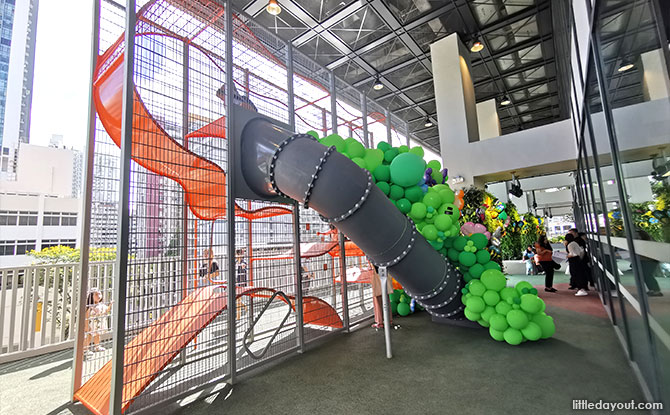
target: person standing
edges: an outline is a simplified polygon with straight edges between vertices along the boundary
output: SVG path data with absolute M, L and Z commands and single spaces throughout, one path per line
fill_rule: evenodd
M 579 244 L 571 233 L 568 233 L 565 237 L 565 243 L 566 247 L 570 273 L 572 282 L 578 290 L 575 296 L 587 296 L 588 294 L 587 290 L 588 288 L 586 273 L 584 269 L 584 261 L 585 251 Z
M 218 263 L 214 258 L 212 249 L 205 249 L 203 252 L 203 256 L 205 257 L 205 261 L 200 267 L 199 272 L 200 280 L 203 285 L 208 285 L 211 281 L 219 276 L 219 271 L 220 269 Z
M 245 252 L 243 249 L 239 249 L 236 253 L 235 267 L 236 269 L 236 279 L 235 279 L 237 287 L 243 287 L 247 285 L 247 270 L 248 266 L 245 260 Z
M 555 263 L 552 257 L 553 253 L 553 249 L 546 236 L 544 233 L 535 244 L 536 253 L 537 253 L 540 264 L 545 272 L 545 292 L 554 292 L 558 291 L 553 287 L 553 282 L 555 267 L 554 269 Z
M 378 267 L 374 266 L 373 274 L 371 279 L 373 295 L 373 303 L 375 322 L 372 327 L 376 329 L 382 329 L 384 325 L 383 305 L 381 280 L 378 271 Z M 389 294 L 393 292 L 393 287 L 391 275 L 387 275 L 387 291 Z M 399 328 L 399 326 L 393 325 L 392 316 L 391 312 L 390 319 L 391 327 L 395 329 Z

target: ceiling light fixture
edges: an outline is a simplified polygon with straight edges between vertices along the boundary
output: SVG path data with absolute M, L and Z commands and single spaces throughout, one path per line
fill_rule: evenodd
M 484 45 L 481 41 L 477 40 L 474 40 L 470 48 L 471 51 L 474 52 L 479 52 L 483 50 L 484 49 Z
M 270 14 L 275 16 L 280 14 L 281 12 L 281 8 L 277 2 L 277 0 L 269 0 L 269 1 L 266 7 L 266 11 Z
M 506 106 L 512 103 L 508 96 L 503 96 L 500 101 L 500 105 L 505 106 Z
M 429 117 L 427 115 L 425 121 L 424 125 L 426 128 L 434 126 L 433 125 L 433 124 Z
M 623 62 L 621 66 L 616 70 L 619 72 L 625 72 L 633 68 L 634 68 L 635 65 L 633 63 L 627 62 Z
M 378 91 L 384 88 L 384 86 L 380 79 L 379 75 L 378 74 L 375 78 L 375 81 L 373 85 L 373 89 L 377 91 Z

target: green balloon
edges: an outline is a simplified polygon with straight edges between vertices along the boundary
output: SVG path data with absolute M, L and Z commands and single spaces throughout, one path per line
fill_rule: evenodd
M 419 146 L 415 147 L 413 147 L 408 151 L 411 153 L 423 158 L 425 154 L 423 148 Z
M 469 282 L 474 279 L 470 272 L 466 272 L 463 274 L 463 278 L 466 283 Z
M 433 225 L 425 225 L 422 231 L 423 236 L 430 241 L 437 239 L 438 234 L 436 233 L 438 232 L 437 228 Z
M 504 315 L 498 314 L 497 311 L 495 315 L 490 316 L 489 321 L 491 327 L 501 332 L 505 331 L 508 327 L 508 324 L 506 319 Z
M 542 314 L 535 314 L 531 319 L 531 321 L 537 324 L 540 328 L 542 332 L 541 339 L 546 339 L 552 336 L 555 332 L 556 328 L 553 319 L 549 316 Z
M 376 168 L 382 164 L 384 158 L 384 154 L 381 150 L 377 149 L 367 149 L 363 158 L 366 162 L 366 164 L 370 171 L 374 172 Z
M 411 298 L 407 295 L 406 294 L 402 294 L 400 297 L 400 303 L 405 303 L 409 304 L 411 300 Z
M 397 154 L 397 149 L 390 149 L 385 154 L 385 159 L 391 163 L 390 168 L 390 172 L 392 181 L 397 184 L 404 187 L 408 187 L 416 185 L 422 179 L 424 172 L 425 164 L 422 158 L 414 154 L 408 153 Z M 389 160 L 389 153 L 395 152 L 395 154 L 391 160 Z
M 441 204 L 441 200 L 438 194 L 437 194 L 433 192 L 429 192 L 424 195 L 423 199 L 423 203 L 427 206 L 431 206 L 435 209 L 439 208 Z
M 413 187 L 406 188 L 405 191 L 405 196 L 410 202 L 414 203 L 418 202 L 422 199 L 423 195 L 423 193 L 422 189 L 418 186 L 411 186 Z
M 441 172 L 439 171 L 433 171 L 431 174 L 431 178 L 437 182 L 439 184 L 443 183 L 444 179 L 444 178 Z
M 447 252 L 447 256 L 450 260 L 454 262 L 458 261 L 459 253 L 459 251 L 454 248 L 449 248 Z
M 483 295 L 482 297 L 487 305 L 490 306 L 494 306 L 498 304 L 499 301 L 500 303 L 500 298 L 499 294 L 495 291 L 491 290 L 487 290 Z
M 453 191 L 448 188 L 443 190 L 437 191 L 440 196 L 443 204 L 451 204 L 453 203 L 455 199 L 455 195 Z
M 508 344 L 512 345 L 516 345 L 520 344 L 523 340 L 523 336 L 521 332 L 517 329 L 510 327 L 504 331 L 504 339 Z
M 506 316 L 513 308 L 511 305 L 506 302 L 500 301 L 495 307 L 497 313 Z
M 445 238 L 445 247 L 450 248 L 454 247 L 453 246 L 453 243 L 455 238 L 453 237 L 447 237 L 449 238 Z
M 448 215 L 452 217 L 452 221 L 455 225 L 457 223 L 460 216 L 460 212 L 457 206 L 451 203 L 444 203 L 440 205 L 439 210 L 438 208 L 439 213 L 443 213 Z
M 507 219 L 508 216 L 506 212 L 502 211 L 504 212 L 502 212 L 498 215 L 498 219 L 503 220 L 503 221 Z
M 507 313 L 506 318 L 508 323 L 511 327 L 519 330 L 523 329 L 527 325 L 529 321 L 527 315 L 521 310 L 513 309 Z
M 474 264 L 474 265 L 470 267 L 469 271 L 473 278 L 480 278 L 483 271 L 484 271 L 484 267 L 480 264 Z
M 443 242 L 440 240 L 434 240 L 436 241 L 429 240 L 430 245 L 437 251 L 440 251 L 443 247 Z
M 357 157 L 353 158 L 352 157 L 352 161 L 362 169 L 367 169 L 367 166 L 364 160 L 364 159 Z
M 534 287 L 529 282 L 525 281 L 519 281 L 515 286 L 515 288 L 517 292 L 520 296 L 523 294 L 524 294 L 523 289 L 525 288 L 528 290 L 532 289 Z
M 390 180 L 390 170 L 389 166 L 385 165 L 379 165 L 373 172 L 373 174 L 376 180 L 379 181 L 389 182 Z
M 492 325 L 491 325 L 489 329 L 490 336 L 495 340 L 498 341 L 504 341 L 504 333 L 505 332 L 494 329 Z
M 396 205 L 400 211 L 404 214 L 408 214 L 410 212 L 412 205 L 409 200 L 405 198 L 400 198 L 396 203 Z
M 484 234 L 480 233 L 474 233 L 469 237 L 470 239 L 474 244 L 477 249 L 480 250 L 484 249 L 487 245 L 488 244 L 488 240 L 486 236 Z
M 491 261 L 488 262 L 484 264 L 483 264 L 485 269 L 491 269 L 499 271 L 501 271 L 501 269 L 500 265 L 495 262 Z
M 316 139 L 318 140 L 319 138 L 319 136 L 317 132 L 312 130 L 311 130 L 306 133 L 306 134 L 310 135 Z
M 352 138 L 353 141 L 347 141 L 350 139 L 347 139 L 346 151 L 352 159 L 355 158 L 364 158 L 366 154 L 366 150 L 364 146 L 359 142 Z
M 507 301 L 508 298 L 513 298 L 511 299 L 518 297 L 518 293 L 516 291 L 513 287 L 504 287 L 500 292 L 500 296 L 503 301 Z
M 471 311 L 476 313 L 480 313 L 484 311 L 486 307 L 484 300 L 480 297 L 474 295 L 467 300 L 466 309 L 470 309 Z
M 399 303 L 401 295 L 399 292 L 395 292 L 395 290 L 393 293 L 389 294 L 389 298 L 391 302 Z
M 441 169 L 441 164 L 440 162 L 436 160 L 432 160 L 427 163 L 427 167 L 432 169 L 433 171 L 433 172 L 442 170 Z
M 469 283 L 468 288 L 469 292 L 476 296 L 481 296 L 485 293 L 486 289 L 486 287 L 481 281 L 477 280 L 473 280 Z
M 459 236 L 454 240 L 453 247 L 459 251 L 463 251 L 463 250 L 467 243 L 467 238 L 463 236 Z
M 439 214 L 434 218 L 434 223 L 438 229 L 439 230 L 444 232 L 451 228 L 452 224 L 452 220 L 450 216 L 443 214 Z
M 391 314 L 395 314 L 394 315 L 398 313 L 398 305 L 401 303 L 395 302 L 391 302 L 390 304 L 390 308 Z
M 534 314 L 538 313 L 542 311 L 542 305 L 543 301 L 535 295 L 531 294 L 523 294 L 521 297 L 521 302 L 520 306 L 522 310 L 530 314 Z
M 390 148 L 384 152 L 384 159 L 387 163 L 391 163 L 394 159 L 399 153 L 397 148 Z
M 484 311 L 480 313 L 481 315 L 481 319 L 488 323 L 490 323 L 490 317 L 497 314 L 494 308 L 490 306 L 487 306 Z
M 416 203 L 413 203 L 410 212 L 410 217 L 415 221 L 419 221 L 425 218 L 427 212 L 427 208 L 425 204 L 424 204 L 420 202 Z
M 344 153 L 346 148 L 346 144 L 343 138 L 337 134 L 331 134 L 322 139 L 321 143 L 326 146 L 335 146 L 339 153 Z
M 399 154 L 400 153 L 407 153 L 409 151 L 409 147 L 405 145 L 402 145 L 398 147 Z
M 487 328 L 489 327 L 489 323 L 482 318 L 476 322 L 478 323 L 483 327 Z
M 525 338 L 531 341 L 535 341 L 539 340 L 542 336 L 542 331 L 540 326 L 534 322 L 530 321 L 526 327 L 521 330 L 522 333 Z
M 391 148 L 391 145 L 386 142 L 382 141 L 377 144 L 377 149 L 382 150 L 380 151 L 385 152 Z
M 489 289 L 498 292 L 502 290 L 506 285 L 506 280 L 502 272 L 495 270 L 485 270 L 480 277 L 481 282 Z
M 459 262 L 463 265 L 469 267 L 475 264 L 476 262 L 476 257 L 474 253 L 468 252 L 463 251 L 459 253 Z
M 404 194 L 404 190 L 402 187 L 395 184 L 391 184 L 390 189 L 389 198 L 395 201 L 396 200 L 403 198 Z
M 390 191 L 390 187 L 388 183 L 383 181 L 380 181 L 376 183 L 376 184 L 383 193 L 388 196 Z
M 404 303 L 399 303 L 397 307 L 397 313 L 401 316 L 406 316 L 410 314 L 411 312 L 410 305 L 407 303 L 402 302 Z
M 477 248 L 479 249 L 476 253 L 478 263 L 483 265 L 489 262 L 491 259 L 490 253 L 484 249 L 481 249 Z
M 479 313 L 473 311 L 466 306 L 465 311 L 464 309 L 464 314 L 467 319 L 471 321 L 477 321 L 481 318 Z

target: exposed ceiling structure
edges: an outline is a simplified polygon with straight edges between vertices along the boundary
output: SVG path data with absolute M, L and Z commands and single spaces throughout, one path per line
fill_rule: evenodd
M 429 147 L 439 151 L 439 142 L 430 56 L 430 44 L 457 31 L 464 42 L 481 41 L 485 49 L 471 54 L 472 72 L 477 102 L 508 97 L 512 104 L 497 106 L 503 134 L 530 128 L 567 118 L 569 106 L 560 92 L 561 76 L 557 76 L 557 42 L 552 23 L 552 11 L 561 0 L 359 0 L 277 0 L 283 11 L 275 17 L 264 10 L 268 0 L 233 0 L 234 6 L 252 16 L 261 24 L 334 73 L 340 78 L 379 102 L 405 121 L 413 137 Z M 372 88 L 376 75 L 380 75 L 384 88 L 378 92 Z M 424 127 L 426 115 L 431 117 L 435 126 Z

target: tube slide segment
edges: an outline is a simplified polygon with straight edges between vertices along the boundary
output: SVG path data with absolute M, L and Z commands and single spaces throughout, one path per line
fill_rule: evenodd
M 248 186 L 262 197 L 281 195 L 289 197 L 311 207 L 351 239 L 377 266 L 386 266 L 391 274 L 435 319 L 454 321 L 462 320 L 463 305 L 460 300 L 462 285 L 460 273 L 429 245 L 423 236 L 418 234 L 413 223 L 403 214 L 393 204 L 374 183 L 371 175 L 346 157 L 319 143 L 311 136 L 303 134 L 294 134 L 275 125 L 263 118 L 256 118 L 249 121 L 242 131 L 242 169 Z

